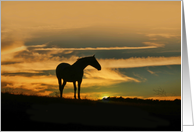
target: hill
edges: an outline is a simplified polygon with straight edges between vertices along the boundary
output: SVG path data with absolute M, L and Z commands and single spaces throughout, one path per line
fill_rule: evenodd
M 34 130 L 43 131 L 58 131 L 56 130 L 64 131 L 71 130 L 76 131 L 80 130 L 85 131 L 92 131 L 96 130 L 99 131 L 103 130 L 104 131 L 108 130 L 111 131 L 115 130 L 120 131 L 124 130 L 129 131 L 156 131 L 160 130 L 167 131 L 181 131 L 181 105 L 180 100 L 170 101 L 163 101 L 145 100 L 135 99 L 109 98 L 101 100 L 96 101 L 88 100 L 78 100 L 62 98 L 50 97 L 33 96 L 19 95 L 15 95 L 7 93 L 1 93 L 1 131 L 6 130 L 11 131 L 15 130 L 20 131 L 36 131 Z

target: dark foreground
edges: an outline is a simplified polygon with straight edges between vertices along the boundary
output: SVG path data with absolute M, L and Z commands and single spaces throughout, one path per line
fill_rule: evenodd
M 20 95 L 14 95 L 6 93 L 1 93 L 1 131 L 6 131 L 69 131 L 125 131 L 181 131 L 181 106 L 180 101 L 171 101 L 167 102 L 153 101 L 136 101 L 138 100 L 119 101 L 114 99 L 114 101 L 110 100 L 93 101 L 87 100 L 59 99 L 61 98 L 47 97 L 28 96 Z

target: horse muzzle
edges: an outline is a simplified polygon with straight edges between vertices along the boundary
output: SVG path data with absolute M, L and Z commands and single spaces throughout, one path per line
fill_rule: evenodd
M 101 67 L 99 67 L 98 69 L 100 72 L 101 68 Z

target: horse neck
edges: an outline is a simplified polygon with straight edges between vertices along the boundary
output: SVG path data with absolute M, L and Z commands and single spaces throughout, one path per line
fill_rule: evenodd
M 72 66 L 78 68 L 76 69 L 84 70 L 89 64 L 84 61 L 79 61 L 75 62 Z

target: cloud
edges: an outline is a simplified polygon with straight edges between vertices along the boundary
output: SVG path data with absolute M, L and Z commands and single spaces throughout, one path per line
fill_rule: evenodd
M 35 45 L 27 46 L 25 47 L 29 47 L 38 48 L 47 46 L 49 43 L 50 42 L 43 44 L 39 45 Z
M 135 49 L 144 49 L 157 48 L 157 45 L 150 45 L 152 46 L 137 47 L 98 47 L 94 48 L 90 47 L 82 48 L 38 48 L 34 50 L 67 50 L 68 52 L 68 50 L 72 51 L 77 50 L 120 50 Z
M 52 86 L 52 92 L 48 91 L 50 92 L 45 93 L 45 95 L 53 92 L 57 89 L 58 91 L 58 81 L 56 76 L 54 75 L 42 75 L 34 76 L 36 75 L 31 76 L 13 75 L 15 76 L 3 75 L 1 77 L 1 82 L 5 85 L 2 85 L 3 88 L 20 89 L 24 89 L 33 91 L 37 93 L 40 92 L 41 95 L 43 95 L 43 91 L 47 91 L 47 89 L 51 89 Z M 92 70 L 85 70 L 85 72 L 81 87 L 84 88 L 89 88 L 93 86 L 109 86 L 115 84 L 117 84 L 123 82 L 131 81 L 139 83 L 140 82 L 142 82 L 135 78 L 129 77 L 120 73 L 119 71 L 111 69 L 103 69 L 102 71 Z M 65 89 L 73 89 L 73 84 L 68 82 L 65 87 Z
M 63 58 L 57 57 L 53 57 L 51 58 L 46 55 L 37 54 L 37 56 L 32 59 L 32 58 L 27 59 L 25 62 L 20 63 L 16 63 L 8 65 L 2 65 L 1 68 L 2 73 L 24 72 L 31 72 L 41 70 L 56 70 L 54 69 L 58 66 L 57 65 L 63 62 L 71 64 L 72 64 L 80 57 L 75 56 L 69 57 L 71 58 L 67 58 L 61 57 Z M 99 62 L 102 68 L 129 68 L 142 67 L 155 66 L 174 65 L 180 65 L 181 63 L 181 56 L 176 56 L 174 57 L 133 57 L 126 59 L 98 59 Z M 93 67 L 86 67 L 86 69 L 93 69 Z
M 13 61 L 18 61 L 18 58 L 14 58 L 15 54 L 19 52 L 27 50 L 26 49 L 25 45 L 24 47 L 24 42 L 22 41 L 15 41 L 5 42 L 3 39 L 1 45 L 2 46 L 1 53 L 1 62 L 6 61 L 11 61 L 15 60 Z
M 2 40 L 2 49 L 1 54 L 7 54 L 20 51 L 25 50 L 26 50 L 26 46 L 25 48 L 24 43 L 23 41 L 13 41 L 7 42 L 4 40 Z
M 164 45 L 166 44 L 160 44 L 152 42 L 143 42 L 143 44 L 151 46 L 162 47 L 166 46 Z
M 48 88 L 49 90 L 51 85 L 53 90 L 53 91 L 58 90 L 58 84 L 57 77 L 55 76 L 33 76 L 29 77 L 23 76 L 16 75 L 18 76 L 3 76 L 5 75 L 1 76 L 1 82 L 7 85 L 1 87 L 3 88 L 20 89 L 20 88 L 29 90 L 38 92 L 47 91 Z M 93 86 L 107 86 L 124 82 L 123 80 L 114 80 L 107 78 L 108 79 L 96 78 L 98 79 L 92 78 L 84 78 L 82 82 L 81 88 L 89 88 Z M 68 82 L 65 87 L 65 89 L 73 89 L 73 84 L 70 82 Z M 129 80 L 124 80 L 127 81 Z
M 141 76 L 140 75 L 133 72 L 133 75 L 139 78 L 144 82 L 148 80 L 147 79 Z
M 100 71 L 92 70 L 86 70 L 84 74 L 85 77 L 88 78 L 98 78 L 110 80 L 117 81 L 127 81 L 142 82 L 137 79 L 130 77 L 127 76 L 122 74 L 117 70 L 110 69 L 106 68 L 104 68 Z
M 96 86 L 96 85 L 100 86 L 104 86 L 111 85 L 117 83 L 128 81 L 140 82 L 139 80 L 122 74 L 117 71 L 109 69 L 105 69 L 101 71 L 100 72 L 95 70 L 86 70 L 84 75 L 85 77 L 83 80 L 82 88 L 83 87 Z M 9 87 L 16 88 L 26 87 L 28 89 L 36 89 L 38 86 L 40 89 L 44 89 L 49 88 L 46 85 L 56 85 L 58 89 L 58 84 L 57 77 L 54 75 L 45 76 L 47 75 L 32 76 L 28 76 L 14 75 L 15 76 L 2 75 L 1 77 L 1 81 L 4 82 L 11 83 L 11 85 L 9 85 Z M 72 87 L 71 85 L 67 84 L 67 87 Z M 47 84 L 45 85 L 41 85 L 42 84 Z
M 158 27 L 156 28 L 152 28 L 152 30 L 169 30 L 167 31 L 172 30 L 178 30 L 179 32 L 180 28 L 176 28 L 166 27 Z
M 22 46 L 18 47 L 8 50 L 2 52 L 1 54 L 4 55 L 16 52 L 20 52 L 26 50 L 26 46 Z
M 147 68 L 147 71 L 152 74 L 156 76 L 159 76 L 154 72 L 152 71 Z
M 6 87 L 13 88 L 13 89 L 18 88 L 22 88 L 31 90 L 36 91 L 40 91 L 45 89 L 48 88 L 46 85 L 41 85 L 44 84 L 51 85 L 55 85 L 57 81 L 57 78 L 54 78 L 54 76 L 33 76 L 29 77 L 17 75 L 13 76 L 6 76 L 2 75 L 1 78 L 1 82 L 7 83 Z
M 72 64 L 79 58 L 75 56 L 71 56 L 70 58 L 58 57 L 52 57 L 46 54 L 33 53 L 33 57 L 25 58 L 22 59 L 20 63 L 16 63 L 8 65 L 1 65 L 2 73 L 7 73 L 24 72 L 31 72 L 43 70 L 54 70 L 57 66 L 59 64 L 63 62 L 70 63 L 68 64 Z
M 151 38 L 148 40 L 159 40 L 156 38 Z
M 166 38 L 179 37 L 182 35 L 178 35 L 163 33 L 165 34 L 147 34 L 146 36 L 150 37 L 154 37 L 158 36 Z
M 88 88 L 94 86 L 108 86 L 124 82 L 132 81 L 137 83 L 146 81 L 146 79 L 137 74 L 134 74 L 137 78 L 130 77 L 120 73 L 119 71 L 114 69 L 115 68 L 123 68 L 146 67 L 151 66 L 174 65 L 180 65 L 181 63 L 181 56 L 176 56 L 178 57 L 152 57 L 142 58 L 140 57 L 136 58 L 132 57 L 127 59 L 100 59 L 98 60 L 102 67 L 101 71 L 94 70 L 93 67 L 90 66 L 85 69 L 85 72 L 82 84 L 82 88 Z M 1 78 L 1 82 L 7 84 L 6 86 L 10 88 L 16 89 L 21 88 L 30 90 L 40 92 L 47 89 L 51 86 L 53 86 L 52 89 L 54 90 L 58 89 L 58 83 L 57 79 L 55 75 L 43 75 L 33 76 L 35 75 L 29 76 L 22 76 L 15 74 L 15 76 L 7 76 L 10 74 L 2 74 Z M 19 72 L 17 73 L 24 72 L 28 72 L 32 73 L 41 71 L 42 70 L 54 70 L 56 66 L 60 63 L 60 59 L 59 58 L 55 58 L 51 60 L 36 60 L 37 62 L 30 60 L 32 61 L 21 63 L 16 63 L 4 65 L 1 66 L 2 73 L 14 73 Z M 65 63 L 66 62 L 67 62 L 71 64 L 75 62 L 76 61 L 78 57 L 74 56 L 70 57 L 72 58 L 63 58 Z M 66 83 L 68 84 L 64 87 L 67 89 L 73 89 L 73 87 L 72 83 Z M 156 73 L 152 71 L 148 69 L 148 70 L 151 74 L 155 74 Z
M 102 67 L 107 68 L 105 67 L 110 68 L 130 68 L 141 67 L 156 66 L 173 65 L 180 65 L 181 63 L 181 56 L 169 57 L 151 57 L 147 56 L 149 57 L 133 57 L 126 59 L 99 59 L 99 63 L 100 63 Z

